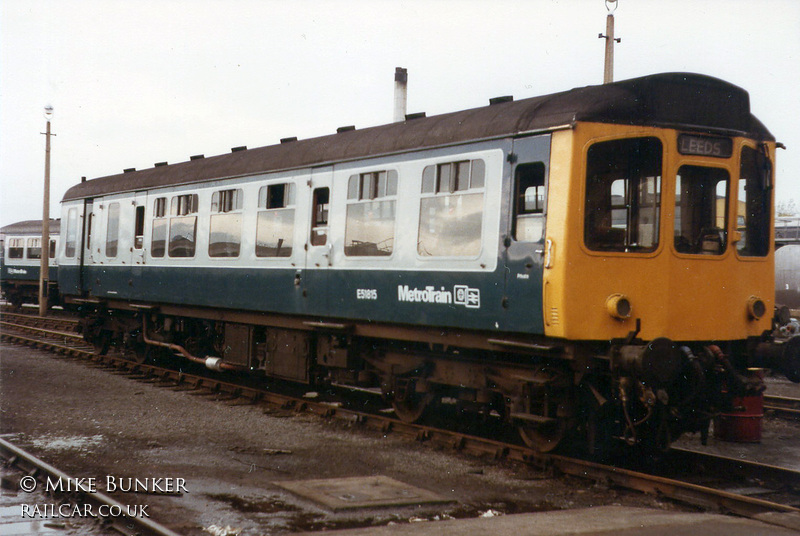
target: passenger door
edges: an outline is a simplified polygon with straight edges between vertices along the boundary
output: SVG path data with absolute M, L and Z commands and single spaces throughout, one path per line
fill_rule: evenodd
M 306 254 L 305 271 L 301 282 L 306 313 L 327 314 L 328 280 L 328 272 L 333 260 L 333 245 L 329 227 L 330 215 L 330 204 L 332 197 L 332 183 L 333 169 L 331 165 L 312 169 L 311 179 L 309 184 L 310 212 L 307 216 L 309 224 L 306 240 Z
M 131 264 L 134 266 L 142 266 L 145 262 L 144 248 L 145 238 L 145 217 L 147 200 L 147 196 L 146 192 L 137 192 L 135 196 L 133 207 L 133 222 L 132 253 Z
M 92 288 L 90 274 L 92 265 L 94 264 L 94 257 L 93 250 L 97 226 L 96 216 L 94 212 L 94 204 L 92 198 L 84 201 L 82 224 L 82 229 L 77 230 L 79 242 L 82 248 L 78 254 L 79 258 L 78 289 L 81 294 L 91 292 Z
M 545 240 L 547 182 L 549 170 L 550 135 L 514 139 L 512 155 L 509 213 L 507 233 L 504 239 L 504 258 L 506 269 L 505 292 L 503 302 L 505 313 L 504 329 L 532 333 L 543 333 L 542 290 L 543 268 L 546 261 L 548 245 Z

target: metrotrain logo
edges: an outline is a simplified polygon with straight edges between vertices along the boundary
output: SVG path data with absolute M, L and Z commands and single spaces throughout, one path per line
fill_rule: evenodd
M 424 289 L 415 288 L 411 288 L 407 285 L 398 285 L 398 301 L 402 302 L 419 303 L 444 304 L 451 304 L 460 305 L 469 308 L 480 308 L 480 290 L 476 288 L 471 288 L 465 285 L 455 285 L 452 291 L 448 290 L 443 287 L 437 290 L 433 285 L 426 286 Z

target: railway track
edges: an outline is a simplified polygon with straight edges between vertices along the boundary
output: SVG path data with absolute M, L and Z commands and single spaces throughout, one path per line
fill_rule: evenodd
M 367 428 L 400 435 L 433 445 L 476 456 L 485 456 L 552 469 L 561 473 L 638 491 L 709 509 L 757 519 L 800 530 L 800 472 L 792 470 L 678 450 L 669 453 L 667 466 L 683 468 L 679 473 L 645 471 L 616 465 L 606 465 L 568 456 L 539 453 L 521 445 L 431 426 L 405 423 L 384 413 L 351 409 L 338 403 L 271 391 L 259 386 L 231 380 L 174 370 L 153 365 L 137 363 L 116 355 L 99 356 L 75 334 L 57 329 L 43 329 L 17 324 L 4 313 L 2 324 L 2 339 L 49 350 L 70 357 L 78 357 L 136 380 L 167 388 L 212 396 L 216 399 L 234 403 L 262 404 L 287 410 L 312 413 L 328 419 L 336 418 Z
M 179 536 L 178 534 L 143 515 L 136 515 L 141 509 L 122 504 L 101 491 L 93 491 L 84 484 L 67 485 L 63 483 L 75 483 L 79 481 L 10 442 L 0 437 L 0 456 L 7 471 L 16 472 L 16 478 L 5 475 L 4 479 L 25 493 L 37 493 L 18 502 L 19 510 L 15 509 L 0 522 L 0 533 L 22 534 L 27 525 L 37 520 L 45 522 L 45 528 L 66 530 L 75 528 L 76 523 L 92 534 L 114 534 L 148 536 Z M 59 491 L 66 487 L 76 487 L 79 491 Z M 34 491 L 47 489 L 46 494 Z
M 764 408 L 765 412 L 771 412 L 775 415 L 784 418 L 796 420 L 800 420 L 800 398 L 788 397 L 782 396 L 764 395 Z

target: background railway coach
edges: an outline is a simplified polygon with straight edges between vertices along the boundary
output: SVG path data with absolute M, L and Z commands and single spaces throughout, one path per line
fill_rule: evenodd
M 68 300 L 82 304 L 84 335 L 102 351 L 112 342 L 143 358 L 176 353 L 215 369 L 256 371 L 290 380 L 380 387 L 400 418 L 414 420 L 443 397 L 488 417 L 498 415 L 519 428 L 526 442 L 544 451 L 556 446 L 569 430 L 584 435 L 592 449 L 606 435 L 662 447 L 685 431 L 706 431 L 710 417 L 729 405 L 729 397 L 760 385 L 744 375 L 747 367 L 767 363 L 800 380 L 798 341 L 780 344 L 771 339 L 774 281 L 772 212 L 774 136 L 750 114 L 748 93 L 723 81 L 695 74 L 662 74 L 523 100 L 493 99 L 490 106 L 427 118 L 408 116 L 404 122 L 360 130 L 345 126 L 334 135 L 307 140 L 285 139 L 280 144 L 100 178 L 76 185 L 64 195 L 60 282 Z
M 42 220 L 32 220 L 15 223 L 2 227 L 0 231 L 4 238 L 2 256 L 0 256 L 0 288 L 5 299 L 17 309 L 24 303 L 37 304 L 38 300 L 42 247 L 41 248 Z M 60 230 L 60 220 L 50 220 L 49 267 L 48 304 L 59 304 L 59 299 L 56 254 Z

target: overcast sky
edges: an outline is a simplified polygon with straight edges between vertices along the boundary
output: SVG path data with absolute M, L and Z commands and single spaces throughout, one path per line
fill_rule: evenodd
M 43 107 L 53 105 L 51 213 L 57 215 L 62 194 L 82 177 L 95 178 L 164 161 L 175 164 L 197 154 L 216 155 L 242 145 L 253 147 L 275 144 L 284 137 L 308 138 L 335 132 L 337 126 L 352 125 L 361 128 L 392 122 L 394 67 L 409 69 L 409 111 L 431 115 L 482 106 L 493 96 L 512 95 L 519 99 L 602 82 L 605 26 L 607 12 L 604 0 L 295 0 L 291 1 L 221 0 L 0 0 L 0 225 L 40 217 L 45 145 Z M 800 203 L 800 57 L 800 2 L 796 0 L 619 0 L 615 15 L 617 36 L 615 80 L 660 72 L 691 71 L 721 78 L 749 90 L 752 111 L 788 149 L 777 154 L 778 201 Z

